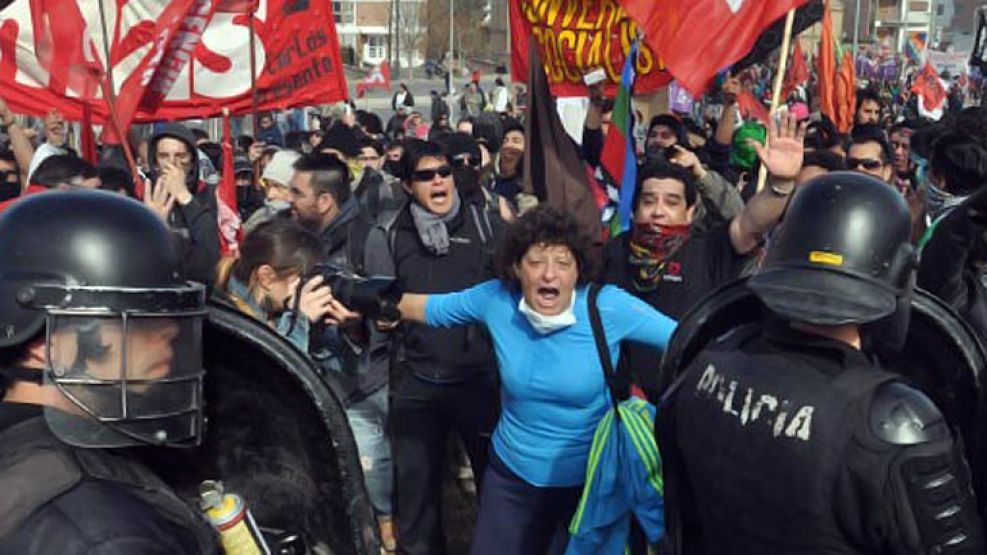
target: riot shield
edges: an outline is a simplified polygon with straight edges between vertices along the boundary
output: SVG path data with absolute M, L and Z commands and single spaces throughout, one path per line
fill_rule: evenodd
M 911 313 L 904 347 L 898 352 L 878 351 L 883 367 L 907 376 L 909 383 L 920 388 L 936 403 L 955 432 L 961 437 L 973 474 L 974 488 L 981 503 L 987 500 L 987 431 L 984 374 L 987 363 L 987 352 L 971 326 L 945 303 L 924 290 L 915 289 L 911 304 Z M 704 347 L 720 336 L 740 326 L 756 324 L 765 320 L 767 310 L 746 286 L 746 277 L 722 286 L 704 298 L 681 319 L 663 358 L 658 383 L 659 398 Z
M 210 303 L 203 333 L 205 384 L 206 431 L 201 446 L 188 449 L 142 448 L 140 457 L 186 500 L 195 505 L 202 480 L 221 480 L 227 490 L 243 496 L 258 526 L 282 537 L 294 535 L 304 540 L 293 545 L 305 544 L 302 553 L 362 555 L 379 552 L 375 518 L 365 490 L 356 447 L 341 401 L 341 390 L 321 377 L 310 360 L 266 325 L 218 303 Z

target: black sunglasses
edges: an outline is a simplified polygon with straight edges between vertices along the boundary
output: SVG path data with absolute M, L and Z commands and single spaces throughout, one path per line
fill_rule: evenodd
M 437 175 L 443 178 L 449 177 L 452 173 L 452 168 L 448 165 L 444 165 L 433 169 L 421 170 L 414 171 L 412 174 L 412 180 L 416 182 L 425 182 L 432 181 Z
M 864 158 L 859 158 L 847 157 L 846 162 L 847 168 L 851 170 L 861 167 L 867 170 L 873 171 L 881 168 L 884 164 L 879 160 Z

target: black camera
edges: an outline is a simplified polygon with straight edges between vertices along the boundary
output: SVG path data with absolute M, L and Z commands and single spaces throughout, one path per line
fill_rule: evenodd
M 347 308 L 360 313 L 373 320 L 397 321 L 401 318 L 397 306 L 402 294 L 395 278 L 383 276 L 360 276 L 331 264 L 319 264 L 302 280 L 303 284 L 316 275 L 322 275 L 324 282 L 330 289 L 334 297 Z

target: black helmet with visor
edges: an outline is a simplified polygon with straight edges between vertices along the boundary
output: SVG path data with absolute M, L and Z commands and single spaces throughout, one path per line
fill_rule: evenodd
M 44 335 L 46 362 L 42 371 L 8 365 L 0 370 L 7 379 L 33 381 L 54 387 L 62 394 L 44 408 L 49 429 L 62 441 L 80 447 L 118 447 L 138 445 L 192 446 L 198 443 L 203 427 L 201 337 L 205 298 L 205 286 L 182 279 L 178 247 L 165 223 L 141 203 L 102 190 L 41 193 L 19 200 L 0 216 L 0 350 L 8 355 Z

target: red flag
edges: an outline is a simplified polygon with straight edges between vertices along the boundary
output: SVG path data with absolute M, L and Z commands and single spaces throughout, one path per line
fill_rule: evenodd
M 216 8 L 216 4 L 210 0 L 175 0 L 170 3 L 156 23 L 152 46 L 136 69 L 124 82 L 117 96 L 116 109 L 121 132 L 126 133 L 139 108 L 146 112 L 154 112 L 169 92 L 187 63 L 191 59 Z M 125 138 L 116 136 L 113 126 L 105 126 L 102 139 L 104 143 L 119 144 Z
M 83 104 L 83 116 L 80 130 L 81 138 L 80 151 L 80 156 L 91 164 L 97 165 L 97 155 L 96 142 L 93 130 L 92 113 L 92 106 L 87 102 Z
M 222 121 L 223 132 L 222 149 L 222 175 L 220 184 L 217 190 L 217 197 L 219 212 L 219 223 L 221 251 L 224 256 L 234 254 L 237 250 L 242 233 L 242 229 L 238 209 L 235 172 L 234 168 L 233 141 L 229 111 L 225 110 Z
M 837 75 L 835 94 L 836 117 L 834 122 L 841 133 L 849 132 L 853 125 L 856 108 L 856 81 L 855 66 L 852 53 L 848 50 L 845 54 Z
M 389 90 L 391 87 L 391 73 L 388 61 L 383 61 L 360 82 L 356 86 L 357 97 L 361 98 L 365 96 L 366 92 L 372 89 L 380 89 Z
M 331 103 L 349 97 L 330 0 L 55 0 L 19 0 L 0 10 L 0 93 L 14 112 L 30 115 L 44 115 L 54 106 L 70 120 L 81 120 L 82 100 L 97 101 L 106 68 L 112 68 L 119 95 L 119 119 L 124 130 L 131 121 L 156 121 L 220 116 L 225 106 L 235 115 L 251 113 L 255 89 L 257 108 L 262 111 Z M 99 31 L 100 5 L 108 9 L 110 60 L 106 61 Z M 251 86 L 249 55 L 251 19 L 255 31 L 258 60 L 256 87 Z M 201 33 L 199 16 L 187 10 L 191 5 L 214 10 L 205 33 Z M 106 125 L 109 121 L 108 107 L 101 102 L 92 102 L 94 123 Z M 188 17 L 176 19 L 170 15 L 184 10 Z M 189 40 L 200 37 L 194 48 Z
M 620 4 L 638 23 L 644 33 L 645 42 L 660 55 L 665 65 L 678 81 L 696 96 L 703 92 L 712 78 L 719 72 L 745 56 L 754 46 L 761 34 L 777 20 L 788 12 L 808 2 L 804 0 L 619 0 Z
M 737 95 L 737 105 L 742 116 L 746 119 L 755 119 L 767 125 L 769 121 L 769 109 L 749 91 L 745 91 Z
M 818 96 L 820 112 L 835 122 L 836 118 L 835 93 L 836 83 L 836 66 L 832 16 L 829 1 L 827 0 L 824 11 L 820 44 L 817 59 Z
M 921 114 L 937 120 L 942 117 L 942 111 L 948 97 L 948 92 L 946 87 L 931 63 L 926 62 L 921 72 L 916 75 L 911 91 L 919 96 L 919 108 Z
M 782 90 L 781 97 L 784 101 L 798 86 L 808 81 L 810 76 L 804 55 L 800 45 L 800 41 L 796 39 L 789 67 Z

